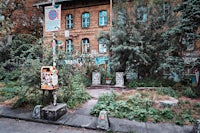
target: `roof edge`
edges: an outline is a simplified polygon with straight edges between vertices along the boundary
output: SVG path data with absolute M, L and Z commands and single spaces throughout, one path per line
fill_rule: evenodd
M 50 1 L 46 1 L 48 2 L 42 2 L 31 5 L 34 7 L 35 6 L 43 6 L 48 5 L 53 3 Z M 55 3 L 59 3 L 63 2 L 74 1 L 72 0 L 56 0 Z

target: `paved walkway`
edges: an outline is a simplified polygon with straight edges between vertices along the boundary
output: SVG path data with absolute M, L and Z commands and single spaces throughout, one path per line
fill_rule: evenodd
M 54 124 L 65 125 L 77 127 L 82 127 L 90 129 L 97 129 L 97 117 L 91 116 L 89 113 L 92 108 L 97 102 L 98 97 L 102 95 L 104 93 L 112 93 L 110 92 L 114 91 L 117 93 L 121 93 L 127 90 L 123 89 L 116 88 L 112 88 L 109 86 L 101 86 L 101 90 L 99 87 L 92 87 L 86 91 L 88 91 L 88 92 L 92 97 L 93 98 L 86 103 L 80 108 L 73 112 L 69 112 L 67 113 L 58 120 L 56 121 L 50 121 L 39 119 L 32 119 L 32 112 L 20 109 L 12 109 L 9 107 L 4 106 L 0 106 L 0 116 L 9 118 L 20 119 L 30 121 L 31 121 Z M 124 132 L 145 133 L 190 133 L 192 130 L 192 126 L 179 126 L 172 124 L 164 123 L 154 124 L 156 123 L 142 122 L 132 121 L 124 119 L 113 118 L 109 117 L 110 125 L 110 129 L 114 132 Z

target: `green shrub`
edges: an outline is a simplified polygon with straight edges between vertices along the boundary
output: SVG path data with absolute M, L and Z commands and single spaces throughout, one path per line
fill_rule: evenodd
M 153 78 L 146 78 L 142 79 L 138 80 L 140 79 L 133 79 L 127 83 L 127 87 L 135 89 L 135 88 L 140 87 L 170 87 L 174 85 L 176 83 L 173 81 L 168 79 L 158 78 L 157 79 Z
M 97 104 L 96 103 L 92 110 L 90 114 L 98 116 L 101 110 L 109 111 L 108 112 L 109 114 L 115 110 L 115 111 L 118 111 L 114 109 L 116 108 L 116 101 L 115 103 L 116 99 L 116 95 L 115 93 L 111 93 L 111 94 L 106 93 L 104 94 L 103 95 L 99 97 Z
M 170 87 L 162 87 L 157 89 L 157 93 L 161 95 L 167 95 L 173 97 L 177 97 L 177 94 L 175 90 L 174 90 Z
M 83 80 L 84 77 L 79 73 L 75 73 L 72 77 L 71 81 L 69 82 L 68 86 L 64 86 L 60 88 L 62 90 L 63 94 L 62 93 L 63 99 L 63 101 L 67 103 L 68 108 L 73 108 L 78 106 L 90 99 L 90 97 L 88 93 L 86 92 L 84 82 L 86 80 Z
M 18 95 L 20 89 L 18 88 L 20 87 L 15 87 L 11 88 L 6 86 L 7 87 L 0 88 L 1 101 L 0 99 L 1 102 L 2 100 L 2 102 L 8 99 L 10 99 Z
M 182 91 L 184 92 L 182 92 L 184 96 L 191 98 L 196 98 L 197 96 L 193 90 L 189 87 L 188 88 L 184 88 L 186 89 Z
M 28 106 L 31 110 L 35 105 L 39 104 L 43 104 L 41 103 L 42 99 L 42 91 L 38 89 L 34 88 L 30 88 L 27 86 L 22 86 L 20 89 L 18 96 L 18 100 L 17 100 L 15 104 L 14 102 L 13 108 L 24 107 Z

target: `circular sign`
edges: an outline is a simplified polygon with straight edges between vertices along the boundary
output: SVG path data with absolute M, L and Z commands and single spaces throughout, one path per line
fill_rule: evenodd
M 50 20 L 52 20 L 56 19 L 57 15 L 57 14 L 56 10 L 50 10 L 48 15 Z

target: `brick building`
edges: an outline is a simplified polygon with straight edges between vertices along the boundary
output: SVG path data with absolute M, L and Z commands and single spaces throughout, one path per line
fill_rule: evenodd
M 43 31 L 44 43 L 47 47 L 51 47 L 53 37 L 53 33 L 56 33 L 56 38 L 63 47 L 65 52 L 69 53 L 75 50 L 82 54 L 88 53 L 93 55 L 93 54 L 97 56 L 96 61 L 97 64 L 105 63 L 105 60 L 107 60 L 108 53 L 107 48 L 102 42 L 99 38 L 99 33 L 102 31 L 110 31 L 112 26 L 112 20 L 117 17 L 115 0 L 91 0 L 93 1 L 87 0 L 56 0 L 56 4 L 61 4 L 61 24 L 57 31 L 47 31 L 47 27 L 43 26 Z M 145 0 L 128 0 L 129 3 L 124 5 L 122 9 L 128 14 L 132 15 L 133 20 L 145 25 L 145 24 L 149 22 L 151 16 L 150 14 L 155 10 L 148 7 L 152 5 L 149 1 Z M 165 18 L 169 13 L 173 13 L 173 8 L 171 8 L 181 2 L 181 0 L 172 1 L 170 0 L 164 0 L 160 10 Z M 198 58 L 200 54 L 199 53 L 200 44 L 199 41 L 195 41 L 192 50 L 189 50 L 189 55 L 186 60 L 194 60 Z M 44 9 L 44 15 L 45 13 L 45 7 L 52 6 L 52 1 L 48 1 L 46 2 L 42 2 L 34 4 L 34 6 L 41 7 Z
M 102 43 L 101 38 L 99 41 L 98 37 L 100 32 L 103 31 L 110 31 L 111 23 L 110 18 L 111 10 L 110 1 L 108 0 L 96 0 L 92 1 L 86 0 L 59 0 L 55 3 L 62 6 L 61 7 L 61 24 L 59 28 L 55 31 L 53 31 L 49 30 L 47 26 L 48 26 L 46 22 L 44 25 L 43 30 L 44 45 L 48 47 L 51 47 L 51 43 L 53 38 L 53 34 L 54 32 L 56 36 L 56 40 L 57 40 L 59 45 L 62 45 L 62 49 L 63 49 L 68 53 L 75 51 L 81 54 L 90 54 L 94 55 L 99 58 L 95 61 L 98 65 L 98 60 L 100 60 L 105 63 L 105 60 L 107 60 L 107 46 Z M 44 15 L 45 13 L 45 8 L 47 8 L 52 5 L 52 4 L 51 0 L 50 2 L 43 2 L 35 4 L 34 6 L 42 6 L 44 10 Z

